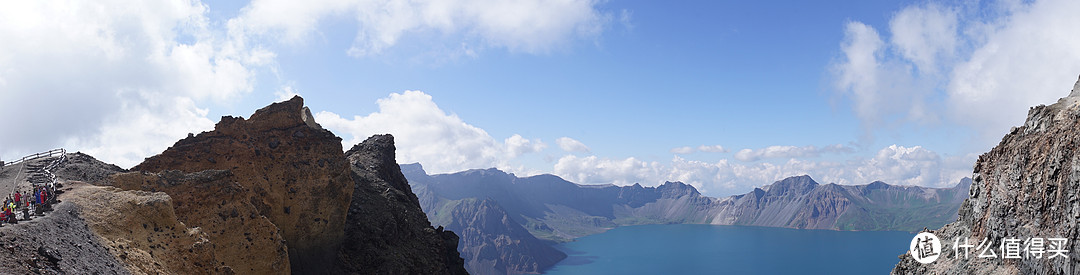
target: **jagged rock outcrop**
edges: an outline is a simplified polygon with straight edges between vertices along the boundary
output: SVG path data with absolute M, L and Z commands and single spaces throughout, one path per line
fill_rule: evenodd
M 919 264 L 908 254 L 902 255 L 892 274 L 1077 274 L 1080 270 L 1080 192 L 1080 81 L 1078 81 L 1069 95 L 1048 106 L 1040 105 L 1030 109 L 1024 125 L 1012 129 L 996 147 L 979 157 L 974 167 L 974 178 L 970 190 L 970 198 L 960 207 L 958 220 L 932 232 L 943 241 L 943 254 L 932 264 Z M 1040 258 L 1024 257 L 1017 259 L 1002 259 L 1002 250 L 997 250 L 997 258 L 964 257 L 954 253 L 952 244 L 958 238 L 967 238 L 977 245 L 985 239 L 993 241 L 992 247 L 997 249 L 1005 238 L 1018 238 L 1026 242 L 1028 238 L 1066 238 L 1068 243 L 1063 248 L 1069 251 L 1066 256 L 1049 259 L 1049 253 Z M 973 248 L 971 253 L 980 253 Z
M 114 187 L 92 186 L 85 184 L 78 184 L 61 196 L 66 200 L 78 206 L 79 217 L 85 221 L 101 243 L 134 274 L 230 274 L 234 271 L 228 266 L 221 265 L 218 256 L 222 249 L 214 245 L 198 227 L 190 228 L 179 220 L 173 209 L 173 199 L 164 193 L 154 193 L 142 191 L 123 191 Z
M 453 232 L 443 230 L 443 227 L 433 228 L 421 208 L 417 198 L 395 160 L 395 149 L 393 135 L 376 135 L 353 147 L 346 153 L 355 183 L 344 231 L 345 237 L 338 257 L 340 261 L 334 273 L 399 274 L 467 274 L 464 263 L 457 250 L 458 236 Z
M 187 137 L 160 154 L 149 158 L 130 170 L 154 173 L 173 170 L 191 173 L 207 170 L 230 170 L 235 186 L 219 186 L 224 190 L 236 190 L 235 199 L 246 200 L 256 212 L 247 214 L 247 206 L 236 205 L 237 212 L 245 212 L 245 219 L 266 218 L 279 229 L 285 241 L 291 270 L 298 273 L 323 273 L 334 265 L 339 245 L 343 241 L 345 218 L 353 190 L 353 183 L 348 166 L 341 148 L 340 138 L 316 125 L 301 97 L 296 97 L 258 110 L 248 119 L 224 116 L 214 130 Z M 188 198 L 175 200 L 178 207 L 189 203 L 214 208 L 212 201 L 217 194 L 209 192 L 182 193 L 184 188 L 163 188 L 171 196 Z M 215 234 L 240 239 L 247 239 L 239 230 L 224 229 L 208 232 L 212 239 Z M 252 269 L 280 267 L 277 261 L 249 263 Z M 198 224 L 223 221 L 219 216 L 206 214 L 202 216 L 211 219 Z M 226 261 L 227 265 L 236 267 L 244 264 Z M 261 235 L 256 238 L 269 238 L 273 236 Z
M 215 263 L 220 263 L 232 270 L 244 274 L 266 274 L 281 273 L 290 269 L 290 264 L 286 241 L 281 234 L 281 230 L 266 217 L 260 214 L 252 202 L 256 195 L 244 190 L 229 170 L 208 170 L 192 173 L 170 170 L 160 173 L 135 172 L 118 174 L 108 181 L 109 184 L 126 190 L 142 190 L 159 193 L 170 200 L 168 212 L 178 221 L 205 235 L 207 240 L 203 246 L 211 248 L 217 255 Z M 116 215 L 122 217 L 134 214 L 129 211 L 118 211 Z M 133 238 L 144 239 L 140 236 L 127 236 L 128 240 Z M 127 226 L 139 227 L 138 223 Z M 150 227 L 157 232 L 159 227 Z M 171 230 L 172 226 L 163 228 Z M 140 217 L 149 215 L 135 215 Z

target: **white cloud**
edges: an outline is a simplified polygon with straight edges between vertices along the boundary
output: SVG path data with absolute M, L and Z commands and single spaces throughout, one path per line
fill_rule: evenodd
M 563 150 L 567 152 L 590 152 L 590 149 L 586 145 L 581 142 L 571 138 L 567 137 L 561 137 L 556 140 L 557 145 Z
M 874 157 L 869 159 L 855 158 L 843 162 L 827 161 L 808 161 L 793 158 L 781 163 L 766 162 L 746 164 L 733 163 L 725 159 L 713 163 L 691 160 L 676 156 L 669 162 L 647 162 L 636 158 L 614 159 L 591 156 L 582 157 L 569 155 L 560 158 L 554 167 L 555 174 L 577 183 L 629 185 L 635 183 L 654 186 L 666 181 L 680 181 L 693 185 L 704 193 L 715 195 L 741 194 L 749 191 L 754 187 L 759 187 L 787 177 L 808 174 L 820 183 L 865 184 L 879 180 L 892 184 L 938 187 L 948 187 L 953 185 L 962 177 L 971 175 L 971 164 L 977 156 L 973 154 L 957 157 L 944 157 L 919 146 L 909 147 L 892 145 L 879 150 Z
M 720 145 L 700 145 L 697 149 L 697 150 L 702 152 L 719 153 L 725 153 L 729 151 L 729 150 L 724 147 Z
M 696 152 L 695 148 L 687 146 L 683 146 L 685 147 L 679 147 L 673 148 L 669 151 L 675 154 L 690 154 Z
M 279 90 L 274 93 L 277 101 L 286 101 L 296 96 L 301 95 L 290 85 L 284 85 Z
M 1030 106 L 1052 103 L 1067 94 L 1080 73 L 1080 36 L 1073 35 L 1080 26 L 1080 18 L 1072 12 L 1080 9 L 1080 2 L 1063 0 L 1005 1 L 981 5 L 966 5 L 916 4 L 902 9 L 889 20 L 889 33 L 882 36 L 872 27 L 860 22 L 850 22 L 845 28 L 845 38 L 841 45 L 842 57 L 833 64 L 836 87 L 840 94 L 851 99 L 855 112 L 868 128 L 887 126 L 881 122 L 916 123 L 940 121 L 974 130 L 980 146 L 992 146 L 1009 128 L 1021 124 Z
M 517 134 L 516 134 L 504 140 L 504 143 L 509 157 L 514 158 L 527 153 L 538 152 L 544 150 L 547 146 L 545 143 L 538 139 L 532 140 L 527 139 Z
M 889 23 L 893 44 L 904 58 L 914 63 L 915 67 L 930 73 L 936 73 L 937 63 L 941 60 L 949 60 L 954 53 L 957 45 L 957 12 L 953 9 L 931 3 L 924 6 L 910 6 L 897 13 Z
M 742 161 L 749 162 L 757 161 L 762 159 L 785 158 L 804 158 L 817 157 L 824 153 L 852 153 L 855 149 L 839 144 L 835 144 L 820 148 L 813 146 L 805 146 L 801 147 L 791 146 L 771 146 L 764 148 L 755 150 L 751 149 L 744 149 L 739 151 L 734 155 L 735 159 Z
M 80 1 L 62 0 L 41 2 L 14 1 L 0 4 L 0 60 L 0 117 L 19 117 L 5 125 L 12 130 L 0 131 L 0 157 L 11 158 L 60 146 L 89 152 L 103 160 L 127 167 L 141 162 L 143 158 L 161 151 L 190 132 L 209 130 L 214 124 L 207 117 L 209 106 L 234 104 L 254 90 L 258 70 L 268 68 L 276 78 L 275 53 L 267 49 L 282 44 L 301 44 L 320 34 L 319 27 L 325 21 L 346 19 L 357 22 L 357 34 L 349 52 L 358 55 L 377 53 L 414 34 L 426 43 L 420 48 L 438 48 L 438 44 L 450 45 L 468 55 L 475 55 L 475 49 L 494 47 L 516 52 L 543 53 L 575 40 L 592 38 L 609 26 L 614 15 L 600 10 L 597 0 L 532 0 L 492 3 L 476 0 L 424 1 L 354 1 L 344 0 L 292 1 L 256 0 L 240 10 L 238 17 L 222 22 L 210 22 L 207 6 L 198 0 L 130 0 Z M 479 161 L 491 160 L 490 154 L 516 155 L 534 151 L 545 145 L 537 140 L 492 150 L 497 153 L 478 152 Z M 273 94 L 280 100 L 298 93 L 287 84 Z M 498 142 L 476 140 L 472 147 L 481 148 Z M 628 12 L 619 20 L 629 20 Z M 465 127 L 459 133 L 470 132 Z
M 179 0 L 158 0 L 154 1 L 91 1 L 6 2 L 0 7 L 0 50 L 0 116 L 20 118 L 9 121 L 8 128 L 19 131 L 0 131 L 0 155 L 9 158 L 61 146 L 74 150 L 84 150 L 103 160 L 125 166 L 135 165 L 145 157 L 161 151 L 190 132 L 208 130 L 214 124 L 206 118 L 207 110 L 199 105 L 234 100 L 252 90 L 254 74 L 251 67 L 265 64 L 274 55 L 265 51 L 246 49 L 216 36 L 209 28 L 206 7 L 198 2 Z
M 938 120 L 933 113 L 929 113 L 921 100 L 930 92 L 927 85 L 914 77 L 908 64 L 890 59 L 883 59 L 887 46 L 874 28 L 859 22 L 849 22 L 845 29 L 845 40 L 841 43 L 842 59 L 831 68 L 837 79 L 835 84 L 840 93 L 851 98 L 856 116 L 860 118 L 865 125 L 871 128 L 884 126 L 894 123 L 908 121 L 925 122 Z
M 316 120 L 325 127 L 344 137 L 342 146 L 349 148 L 374 134 L 390 133 L 394 135 L 397 149 L 397 161 L 403 163 L 421 162 L 429 173 L 439 173 L 456 172 L 468 169 L 495 167 L 512 171 L 521 171 L 525 167 L 512 165 L 514 158 L 527 153 L 543 150 L 547 145 L 538 139 L 530 140 L 518 135 L 511 136 L 500 143 L 482 129 L 465 122 L 456 115 L 447 113 L 434 103 L 431 96 L 419 91 L 407 91 L 402 93 L 392 93 L 389 97 L 378 100 L 379 110 L 366 116 L 355 116 L 351 119 L 344 118 L 334 113 L 323 111 L 315 114 Z
M 676 154 L 690 154 L 696 152 L 719 153 L 725 153 L 729 151 L 721 145 L 701 145 L 697 147 L 684 146 L 671 149 L 670 152 Z
M 508 1 L 464 0 L 430 0 L 408 1 L 376 0 L 372 1 L 350 0 L 297 1 L 277 0 L 255 0 L 243 10 L 241 15 L 229 22 L 230 33 L 240 36 L 272 36 L 299 43 L 316 32 L 321 21 L 340 19 L 354 20 L 358 26 L 354 41 L 348 53 L 355 56 L 377 54 L 412 35 L 444 38 L 455 37 L 448 45 L 466 50 L 478 47 L 495 47 L 517 52 L 543 53 L 577 38 L 586 38 L 596 36 L 612 22 L 615 15 L 598 10 L 599 0 L 530 0 Z M 620 14 L 619 21 L 629 21 L 629 12 Z

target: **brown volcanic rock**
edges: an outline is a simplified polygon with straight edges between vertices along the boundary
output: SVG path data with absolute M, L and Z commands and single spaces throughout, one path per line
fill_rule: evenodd
M 123 189 L 152 191 L 168 198 L 167 193 L 172 196 L 169 212 L 176 211 L 172 219 L 177 219 L 208 239 L 202 247 L 212 248 L 217 254 L 217 261 L 242 274 L 267 274 L 280 273 L 290 269 L 289 254 L 280 230 L 267 218 L 259 214 L 252 202 L 254 194 L 247 192 L 235 181 L 232 173 L 225 170 L 209 170 L 188 174 L 171 170 L 157 174 L 138 172 L 117 174 L 109 181 L 112 185 Z M 137 224 L 128 225 L 138 230 L 146 230 Z M 126 218 L 133 213 L 119 211 L 126 214 L 117 216 Z M 142 240 L 143 236 L 130 236 L 129 239 Z M 150 228 L 157 232 L 157 226 L 152 225 Z M 162 241 L 169 241 L 165 237 Z
M 330 267 L 344 235 L 344 224 L 353 188 L 349 167 L 342 152 L 340 138 L 320 127 L 315 123 L 300 97 L 295 97 L 290 100 L 273 104 L 257 111 L 248 119 L 226 116 L 215 126 L 215 130 L 183 139 L 162 153 L 147 159 L 131 170 L 156 173 L 167 170 L 177 170 L 190 173 L 206 170 L 230 170 L 241 192 L 250 195 L 249 200 L 259 215 L 264 216 L 279 228 L 287 246 L 292 272 L 323 273 Z M 179 190 L 163 189 L 172 196 L 180 197 Z
M 184 223 L 177 221 L 177 216 L 173 209 L 172 199 L 166 194 L 141 191 L 123 191 L 115 187 L 93 186 L 78 182 L 75 187 L 63 195 L 64 199 L 78 206 L 79 212 L 90 228 L 111 253 L 121 260 L 132 273 L 139 274 L 231 274 L 232 270 L 228 267 L 219 264 L 217 250 L 204 233 L 195 228 L 188 228 Z
M 464 263 L 457 250 L 458 236 L 451 231 L 444 231 L 442 227 L 432 228 L 416 197 L 395 160 L 395 149 L 392 135 L 376 135 L 353 147 L 346 153 L 356 182 L 345 228 L 346 237 L 339 255 L 340 265 L 335 273 L 392 274 L 467 274 Z
M 1040 105 L 1030 109 L 1025 124 L 1010 131 L 995 148 L 979 157 L 975 165 L 973 182 L 970 188 L 970 198 L 962 204 L 957 221 L 932 232 L 942 240 L 943 254 L 932 264 L 919 264 L 908 254 L 902 255 L 892 274 L 1080 274 L 1080 178 L 1080 82 L 1077 82 L 1070 95 L 1049 106 Z M 1048 259 L 1049 252 L 1041 258 L 1001 259 L 1002 253 L 999 247 L 1003 238 L 1017 238 L 1024 242 L 1029 238 L 1066 238 L 1067 258 L 1059 257 Z M 953 241 L 959 238 L 962 243 L 965 237 L 977 246 L 985 238 L 994 241 L 992 245 L 998 258 L 979 258 L 969 254 L 969 259 L 953 252 Z M 972 248 L 972 254 L 981 252 Z

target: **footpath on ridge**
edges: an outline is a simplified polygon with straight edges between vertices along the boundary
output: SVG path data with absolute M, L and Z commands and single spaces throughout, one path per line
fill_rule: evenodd
M 66 149 L 59 148 L 29 155 L 14 161 L 2 163 L 0 169 L 0 199 L 0 225 L 15 220 L 23 221 L 30 220 L 35 216 L 42 216 L 51 209 L 50 205 L 56 203 L 56 191 L 59 187 L 53 170 L 66 161 Z M 9 219 L 7 215 L 13 215 L 14 219 Z

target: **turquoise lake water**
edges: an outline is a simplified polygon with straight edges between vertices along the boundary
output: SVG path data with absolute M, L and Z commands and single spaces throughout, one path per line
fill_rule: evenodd
M 568 258 L 546 271 L 546 274 L 888 274 L 898 261 L 897 256 L 905 253 L 915 234 L 906 232 L 866 231 L 861 232 L 818 230 L 805 230 L 759 227 L 701 225 L 641 225 L 615 228 L 607 232 L 581 238 L 575 241 L 558 245 L 558 249 L 568 254 Z

